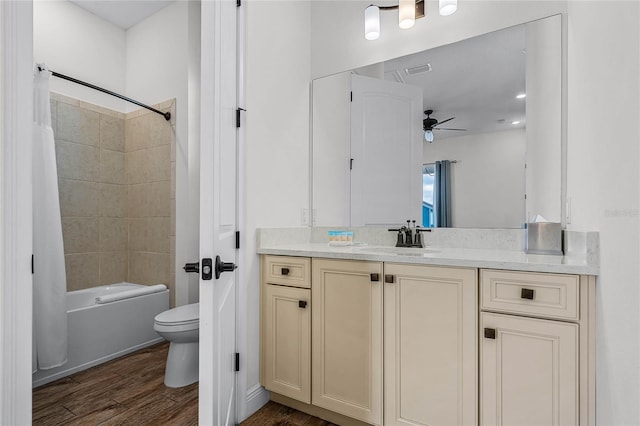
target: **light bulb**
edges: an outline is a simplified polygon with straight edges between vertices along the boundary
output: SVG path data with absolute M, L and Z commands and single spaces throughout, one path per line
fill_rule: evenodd
M 379 38 L 380 34 L 380 19 L 379 8 L 374 5 L 369 5 L 365 10 L 365 38 L 368 40 L 375 40 Z
M 402 29 L 407 29 L 413 27 L 415 22 L 415 0 L 399 0 L 399 27 Z
M 433 132 L 430 130 L 426 130 L 424 136 L 425 140 L 430 143 L 433 142 L 434 138 Z
M 447 16 L 452 14 L 456 12 L 457 8 L 457 0 L 439 0 L 439 12 L 441 16 Z

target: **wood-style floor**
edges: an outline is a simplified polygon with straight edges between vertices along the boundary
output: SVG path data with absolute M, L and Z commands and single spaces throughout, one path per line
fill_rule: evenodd
M 240 424 L 242 426 L 337 426 L 334 424 L 326 421 L 271 401 L 264 406 L 245 421 Z
M 61 379 L 33 390 L 33 425 L 198 425 L 198 383 L 175 389 L 167 388 L 163 383 L 168 344 L 165 342 Z
M 68 425 L 157 425 L 186 426 L 198 424 L 198 383 L 177 389 L 167 388 L 163 383 L 166 358 L 169 344 L 165 342 L 50 383 L 35 389 L 33 393 L 33 425 L 41 426 Z M 334 424 L 273 402 L 269 402 L 240 425 L 245 426 L 335 426 Z

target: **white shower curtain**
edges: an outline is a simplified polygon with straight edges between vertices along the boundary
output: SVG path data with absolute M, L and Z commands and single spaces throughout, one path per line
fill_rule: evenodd
M 66 275 L 59 199 L 54 136 L 51 121 L 49 82 L 52 73 L 47 70 L 36 71 L 34 81 L 33 183 L 33 242 L 34 264 L 33 287 L 33 372 L 37 369 L 50 369 L 66 363 L 67 357 Z

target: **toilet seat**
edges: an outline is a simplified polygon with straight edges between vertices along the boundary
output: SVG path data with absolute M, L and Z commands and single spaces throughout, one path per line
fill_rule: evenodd
M 154 319 L 154 323 L 159 326 L 168 327 L 179 326 L 181 328 L 191 329 L 199 327 L 199 303 L 195 303 L 177 307 L 163 312 L 157 315 Z

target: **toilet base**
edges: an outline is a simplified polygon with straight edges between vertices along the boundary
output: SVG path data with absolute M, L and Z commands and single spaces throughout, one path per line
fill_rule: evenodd
M 199 343 L 195 342 L 183 343 L 171 342 L 166 364 L 164 384 L 168 387 L 175 388 L 182 387 L 197 382 L 199 378 Z

